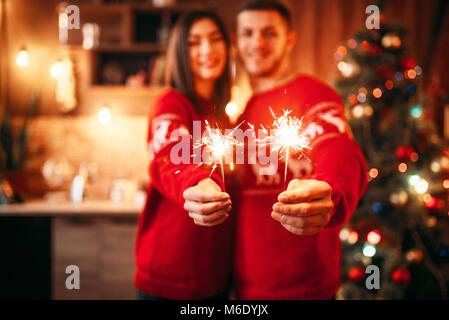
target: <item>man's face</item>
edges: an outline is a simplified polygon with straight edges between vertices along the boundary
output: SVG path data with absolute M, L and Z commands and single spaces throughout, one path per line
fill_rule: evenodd
M 237 45 L 239 56 L 243 63 L 248 73 L 252 76 L 268 76 L 276 72 L 283 60 L 293 47 L 295 41 L 290 33 L 294 31 L 289 31 L 286 22 L 278 12 L 269 10 L 250 10 L 239 13 L 237 20 Z

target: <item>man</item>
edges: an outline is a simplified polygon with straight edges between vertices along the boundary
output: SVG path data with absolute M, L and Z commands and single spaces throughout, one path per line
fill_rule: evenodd
M 285 162 L 280 163 L 274 175 L 260 176 L 262 164 L 246 164 L 238 175 L 241 182 L 236 208 L 237 227 L 235 243 L 235 293 L 237 299 L 330 299 L 335 295 L 340 283 L 340 260 L 341 256 L 339 234 L 340 226 L 349 219 L 366 187 L 366 165 L 360 149 L 353 140 L 345 118 L 343 105 L 337 94 L 328 86 L 309 76 L 295 75 L 289 64 L 289 55 L 294 47 L 297 35 L 291 26 L 291 18 L 288 9 L 277 1 L 252 0 L 244 4 L 238 12 L 236 42 L 239 56 L 249 75 L 254 94 L 238 122 L 244 121 L 269 128 L 273 121 L 271 109 L 276 116 L 283 115 L 285 109 L 292 110 L 291 116 L 303 117 L 303 124 L 310 141 L 311 150 L 305 153 L 307 157 L 299 158 L 300 154 L 291 154 L 289 159 L 286 191 L 283 185 Z

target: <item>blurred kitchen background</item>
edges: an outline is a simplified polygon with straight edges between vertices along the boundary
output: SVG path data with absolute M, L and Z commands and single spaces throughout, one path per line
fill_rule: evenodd
M 91 0 L 63 2 L 56 0 L 1 0 L 0 41 L 0 102 L 2 186 L 0 213 L 0 298 L 81 299 L 134 299 L 133 277 L 134 267 L 133 245 L 137 219 L 145 199 L 145 189 L 148 183 L 146 137 L 152 98 L 163 88 L 164 52 L 171 27 L 183 11 L 206 8 L 215 9 L 224 20 L 229 30 L 233 30 L 236 11 L 241 1 L 140 0 Z M 345 0 L 286 0 L 293 12 L 295 28 L 299 35 L 292 61 L 298 71 L 310 73 L 332 85 L 340 75 L 335 57 L 335 49 L 365 25 L 367 1 Z M 425 117 L 436 124 L 439 135 L 449 137 L 449 112 L 442 92 L 448 92 L 449 86 L 449 22 L 447 14 L 441 16 L 444 1 L 433 0 L 427 1 L 410 0 L 405 6 L 403 1 L 390 1 L 383 14 L 391 19 L 402 23 L 408 30 L 406 37 L 409 49 L 427 75 L 421 81 L 432 107 L 426 110 Z M 245 76 L 235 58 L 232 71 L 235 78 L 232 101 L 226 110 L 232 119 L 243 109 L 250 92 Z M 78 265 L 81 271 L 81 290 L 67 290 L 65 285 L 67 265 Z M 79 29 L 70 29 L 76 9 L 66 10 L 71 5 L 77 5 L 80 18 Z

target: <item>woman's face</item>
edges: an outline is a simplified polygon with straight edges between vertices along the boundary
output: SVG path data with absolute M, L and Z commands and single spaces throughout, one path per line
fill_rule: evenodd
M 223 36 L 218 27 L 210 18 L 202 18 L 193 23 L 190 29 L 188 39 L 191 69 L 192 69 L 193 78 L 209 80 L 217 80 L 222 74 L 226 64 L 226 45 Z

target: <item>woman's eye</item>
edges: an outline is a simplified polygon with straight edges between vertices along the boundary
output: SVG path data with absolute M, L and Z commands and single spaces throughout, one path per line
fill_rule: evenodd
M 223 37 L 215 37 L 210 40 L 213 42 L 218 42 L 223 41 Z
M 197 46 L 201 43 L 199 41 L 188 41 L 188 46 Z

